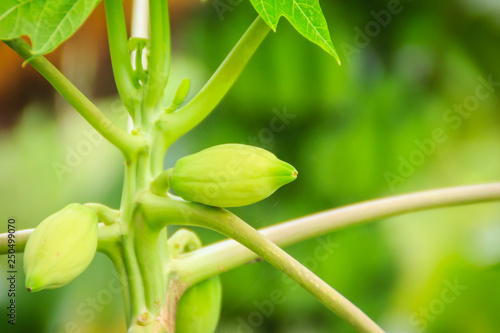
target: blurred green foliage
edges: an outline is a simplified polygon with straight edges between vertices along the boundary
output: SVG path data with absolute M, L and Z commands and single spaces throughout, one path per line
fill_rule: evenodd
M 500 81 L 500 6 L 494 0 L 473 0 L 430 2 L 402 1 L 400 13 L 392 15 L 388 24 L 361 45 L 359 31 L 374 27 L 372 10 L 380 14 L 392 1 L 359 1 L 345 2 L 320 1 L 343 64 L 339 68 L 333 58 L 299 36 L 283 19 L 276 34 L 268 37 L 225 100 L 207 120 L 173 146 L 166 159 L 165 166 L 172 166 L 177 158 L 223 142 L 248 143 L 268 149 L 297 168 L 300 177 L 261 203 L 232 210 L 256 228 L 334 207 L 381 196 L 445 186 L 497 181 L 500 176 L 500 86 L 479 90 L 490 95 L 473 103 L 481 78 Z M 500 328 L 500 204 L 493 203 L 418 213 L 357 226 L 289 247 L 288 251 L 360 307 L 389 332 L 498 332 Z M 53 166 L 54 161 L 63 162 L 85 137 L 88 127 L 74 111 L 62 110 L 56 119 L 45 115 L 42 104 L 28 109 L 20 125 L 0 138 L 0 210 L 4 219 L 15 215 L 18 229 L 32 227 L 69 202 L 101 201 L 117 208 L 121 191 L 122 163 L 119 156 L 108 143 L 94 144 L 91 152 L 59 180 Z M 353 332 L 313 298 L 266 263 L 256 263 L 222 274 L 224 300 L 219 333 L 300 333 Z M 109 303 L 82 316 L 89 298 L 103 298 L 114 279 L 110 260 L 98 254 L 94 263 L 81 277 L 61 289 L 29 295 L 24 291 L 20 273 L 18 283 L 18 324 L 13 332 L 71 332 L 71 321 L 83 332 L 119 332 L 124 329 L 121 298 L 114 292 Z M 192 78 L 191 97 L 205 82 L 256 15 L 248 2 L 220 0 L 228 6 L 222 13 L 215 0 L 199 7 L 175 27 L 172 78 L 167 90 L 173 92 L 184 77 Z M 123 114 L 114 99 L 99 104 L 124 123 Z M 221 239 L 216 233 L 198 229 L 205 244 Z M 437 128 L 445 134 L 440 142 L 428 143 Z M 463 117 L 453 111 L 455 104 L 472 110 Z M 399 177 L 396 183 L 387 182 L 387 172 Z M 275 127 L 277 113 L 288 123 Z M 6 309 L 6 292 L 0 294 L 1 307 Z M 5 279 L 1 279 L 2 290 L 6 289 Z

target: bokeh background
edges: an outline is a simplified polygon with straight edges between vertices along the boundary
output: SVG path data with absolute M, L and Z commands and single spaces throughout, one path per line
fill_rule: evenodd
M 270 34 L 226 98 L 206 121 L 173 146 L 164 163 L 170 167 L 177 158 L 210 146 L 229 142 L 254 144 L 271 151 L 300 170 L 298 179 L 261 203 L 232 210 L 255 227 L 262 227 L 306 214 L 377 197 L 439 187 L 497 181 L 500 177 L 500 45 L 500 3 L 494 0 L 394 1 L 320 1 L 343 64 L 340 68 L 332 57 L 300 36 L 283 18 L 276 34 Z M 352 227 L 286 248 L 289 252 L 359 306 L 389 332 L 500 332 L 500 203 L 491 203 L 417 213 Z M 119 204 L 123 166 L 119 153 L 99 136 L 29 65 L 21 69 L 22 60 L 2 43 L 0 47 L 0 199 L 1 232 L 6 232 L 8 217 L 15 217 L 17 229 L 35 227 L 42 219 L 72 202 L 102 202 L 116 208 Z M 219 333 L 314 333 L 354 331 L 314 299 L 265 262 L 246 265 L 222 275 L 224 295 Z M 124 332 L 123 305 L 111 263 L 106 257 L 98 253 L 90 269 L 64 288 L 32 294 L 23 291 L 22 255 L 18 255 L 17 326 L 6 325 L 7 279 L 0 278 L 1 332 Z M 173 67 L 168 89 L 170 95 L 185 76 L 192 80 L 192 96 L 211 75 L 257 14 L 247 0 L 171 0 L 173 39 Z M 74 36 L 48 57 L 113 119 L 125 126 L 125 112 L 116 95 L 108 53 L 102 3 L 87 22 Z M 199 230 L 205 244 L 222 238 L 215 233 Z M 284 124 L 277 129 L 271 121 L 280 114 Z M 2 256 L 0 266 L 5 273 L 7 257 Z M 132 3 L 124 1 L 129 15 Z M 392 7 L 390 18 L 382 13 Z

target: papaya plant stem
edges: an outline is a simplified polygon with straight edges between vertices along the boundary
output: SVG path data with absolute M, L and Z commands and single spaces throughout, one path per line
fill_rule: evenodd
M 140 214 L 136 218 L 134 223 L 135 231 L 135 250 L 138 262 L 140 268 L 144 283 L 146 305 L 153 318 L 159 314 L 160 306 L 164 305 L 165 286 L 164 282 L 165 274 L 162 266 L 167 263 L 162 261 L 160 246 L 159 233 L 155 231 L 151 230 Z M 162 239 L 163 243 L 166 243 L 166 239 Z
M 103 225 L 98 228 L 98 235 L 99 239 L 97 251 L 101 252 L 108 256 L 112 262 L 116 270 L 122 292 L 126 318 L 128 323 L 130 320 L 131 310 L 130 306 L 131 302 L 130 295 L 130 287 L 123 258 L 121 254 L 120 245 L 120 226 L 116 223 L 109 226 Z
M 128 38 L 124 14 L 123 5 L 121 0 L 104 0 L 109 44 L 112 66 L 116 84 L 120 96 L 130 115 L 135 119 L 135 112 L 138 101 L 138 92 L 139 84 L 137 80 L 134 76 L 128 48 Z
M 219 103 L 233 85 L 245 66 L 271 29 L 259 15 L 248 29 L 224 61 L 206 84 L 192 100 L 176 112 L 167 115 L 167 120 L 166 124 L 168 128 L 167 132 L 170 138 L 170 144 L 189 131 L 202 121 Z
M 130 315 L 127 325 L 131 326 L 137 319 L 141 313 L 147 312 L 147 307 L 145 303 L 145 291 L 141 272 L 134 245 L 136 236 L 134 232 L 134 218 L 135 202 L 137 186 L 137 155 L 136 158 L 125 163 L 125 171 L 121 202 L 120 207 L 121 212 L 119 220 L 117 224 L 120 226 L 121 240 L 120 245 L 121 254 L 126 272 L 129 279 L 129 286 L 130 304 L 125 306 L 130 308 Z
M 123 226 L 128 226 L 131 222 L 133 216 L 134 204 L 135 197 L 137 185 L 137 161 L 135 160 L 133 161 L 125 162 L 125 168 L 120 207 L 121 212 L 120 217 L 120 221 Z
M 150 46 L 150 53 L 148 63 L 148 80 L 146 85 L 145 104 L 143 118 L 147 119 L 152 116 L 148 113 L 150 108 L 154 107 L 161 100 L 168 79 L 170 66 L 170 32 L 169 21 L 168 2 L 165 0 L 150 0 L 149 4 L 150 18 L 150 33 L 151 37 Z
M 145 189 L 149 184 L 151 180 L 150 157 L 148 153 L 143 153 L 138 156 L 137 164 L 136 187 L 136 192 L 139 192 Z
M 139 200 L 141 204 L 141 209 L 147 221 L 155 226 L 164 226 L 170 224 L 199 226 L 212 229 L 234 239 L 259 255 L 272 265 L 286 274 L 314 296 L 328 308 L 359 331 L 367 333 L 384 332 L 380 327 L 357 307 L 324 281 L 253 228 L 233 214 L 221 208 L 212 207 L 176 199 L 156 196 L 150 193 L 144 193 Z
M 142 139 L 128 133 L 124 130 L 117 126 L 107 117 L 82 93 L 53 65 L 47 59 L 42 56 L 31 58 L 31 47 L 23 40 L 19 38 L 3 41 L 22 57 L 28 60 L 29 64 L 35 69 L 65 98 L 102 136 L 119 149 L 120 149 L 127 159 L 142 147 Z
M 500 200 L 500 183 L 489 183 L 431 190 L 372 200 L 314 214 L 264 228 L 258 231 L 279 246 L 283 247 L 298 243 L 305 240 L 324 235 L 345 227 L 356 225 L 361 223 L 408 213 L 418 211 L 450 206 L 470 204 Z M 201 281 L 259 258 L 256 254 L 233 240 L 225 240 L 179 256 L 175 263 L 180 275 L 192 278 L 192 284 Z
M 129 280 L 127 274 L 125 267 L 123 258 L 119 252 L 115 254 L 105 253 L 109 257 L 113 264 L 117 273 L 122 293 L 123 301 L 125 309 L 125 319 L 128 324 L 131 320 L 130 318 L 131 314 L 131 310 L 130 305 L 131 305 Z
M 174 273 L 169 275 L 168 279 L 167 294 L 166 293 L 165 308 L 166 310 L 162 319 L 167 332 L 168 333 L 176 333 L 176 321 L 177 309 L 179 301 L 184 292 L 186 291 L 187 287 Z
M 129 282 L 130 302 L 131 315 L 128 324 L 130 326 L 136 321 L 141 313 L 147 312 L 147 307 L 145 301 L 145 296 L 144 283 L 140 269 L 138 259 L 137 259 L 134 247 L 134 235 L 127 234 L 123 236 L 122 248 L 121 255 L 123 259 L 124 265 Z
M 168 142 L 166 137 L 166 133 L 161 129 L 162 123 L 156 122 L 153 128 L 151 138 L 152 143 L 151 152 L 151 159 L 150 157 L 151 165 L 151 173 L 153 177 L 157 177 L 162 171 L 164 167 L 164 162 L 165 154 L 169 146 L 172 142 Z

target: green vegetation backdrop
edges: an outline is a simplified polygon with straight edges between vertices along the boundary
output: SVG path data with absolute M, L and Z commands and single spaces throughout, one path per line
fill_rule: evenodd
M 500 178 L 500 5 L 493 0 L 429 1 L 320 1 L 343 65 L 301 37 L 283 20 L 276 34 L 270 34 L 221 105 L 203 124 L 174 145 L 164 164 L 171 166 L 177 158 L 213 145 L 231 142 L 253 144 L 268 149 L 297 168 L 300 177 L 264 202 L 232 210 L 256 228 L 314 212 L 372 198 L 438 187 L 496 181 Z M 498 332 L 500 328 L 500 205 L 496 203 L 423 212 L 357 226 L 287 248 L 290 253 L 351 300 L 389 332 Z M 116 208 L 119 203 L 122 174 L 121 155 L 102 139 L 56 93 L 27 105 L 13 126 L 0 131 L 0 192 L 1 232 L 6 232 L 7 217 L 16 217 L 18 229 L 34 227 L 47 216 L 71 202 L 99 201 Z M 223 311 L 218 333 L 303 333 L 352 332 L 351 328 L 267 263 L 258 262 L 223 274 Z M 122 301 L 110 261 L 98 253 L 91 267 L 78 278 L 63 288 L 28 295 L 19 279 L 17 302 L 17 325 L 13 331 L 2 314 L 1 331 L 14 332 L 123 332 L 124 326 Z M 167 89 L 173 91 L 185 76 L 192 79 L 192 93 L 202 86 L 257 14 L 248 1 L 212 0 L 173 15 L 173 73 Z M 124 111 L 114 94 L 100 93 L 92 85 L 113 93 L 110 69 L 95 66 L 75 85 L 99 97 L 98 104 L 113 118 L 125 125 Z M 61 68 L 69 75 L 77 73 L 79 66 L 91 66 L 103 52 L 70 43 L 62 48 Z M 0 308 L 7 307 L 7 280 L 1 277 Z M 199 230 L 205 244 L 222 238 L 213 232 Z M 15 74 L 22 73 L 20 57 Z M 2 57 L 12 51 L 2 48 Z M 4 273 L 7 259 L 0 262 Z

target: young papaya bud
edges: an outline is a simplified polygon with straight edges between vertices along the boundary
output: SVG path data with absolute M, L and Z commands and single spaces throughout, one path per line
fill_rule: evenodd
M 172 105 L 176 107 L 176 108 L 181 105 L 184 101 L 189 92 L 190 88 L 190 79 L 186 78 L 181 82 L 181 83 L 178 88 L 172 102 Z
M 167 241 L 167 247 L 170 255 L 174 258 L 181 254 L 188 252 L 194 251 L 202 246 L 201 240 L 196 233 L 192 231 L 187 229 L 181 228 L 174 233 Z
M 178 87 L 174 97 L 170 106 L 164 110 L 167 114 L 173 112 L 178 109 L 181 104 L 183 103 L 189 92 L 190 88 L 190 79 L 186 78 L 185 78 Z
M 219 276 L 214 276 L 191 287 L 184 293 L 178 303 L 176 319 L 176 333 L 214 333 L 219 320 L 222 296 L 222 290 Z
M 225 144 L 212 147 L 182 158 L 178 160 L 174 167 L 170 181 L 170 186 L 182 199 L 219 207 L 234 207 L 248 205 L 264 199 L 271 195 L 280 187 L 294 180 L 297 176 L 297 172 L 294 167 L 287 163 L 278 159 L 275 155 L 263 149 L 251 146 L 239 144 Z
M 68 283 L 84 271 L 93 259 L 97 246 L 97 235 L 98 219 L 96 213 L 92 210 L 79 204 L 70 204 L 58 212 L 48 217 L 36 227 L 27 242 L 24 254 L 24 269 L 26 276 L 26 286 L 28 291 L 35 291 L 60 287 Z

